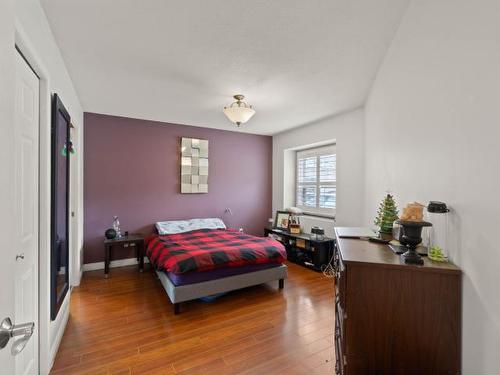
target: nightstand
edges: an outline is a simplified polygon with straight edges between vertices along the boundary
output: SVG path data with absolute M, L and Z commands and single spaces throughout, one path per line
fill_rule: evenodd
M 128 247 L 135 247 L 137 254 L 137 259 L 139 263 L 139 271 L 142 272 L 144 267 L 144 262 L 145 244 L 143 235 L 132 234 L 120 238 L 112 239 L 104 239 L 105 261 L 105 268 L 104 270 L 105 278 L 107 278 L 109 274 L 109 267 L 111 259 L 111 251 L 113 247 L 119 247 L 123 248 Z

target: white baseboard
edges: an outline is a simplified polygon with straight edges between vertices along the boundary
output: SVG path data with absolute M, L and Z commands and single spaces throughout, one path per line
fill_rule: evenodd
M 52 369 L 54 362 L 68 322 L 70 313 L 69 308 L 70 304 L 71 290 L 69 290 L 67 295 L 58 313 L 62 320 L 60 323 L 59 327 L 55 327 L 57 320 L 50 323 L 54 325 L 50 330 L 50 334 L 55 336 L 49 352 L 49 371 Z
M 110 268 L 122 267 L 126 266 L 137 265 L 138 263 L 137 259 L 134 257 L 135 258 L 130 258 L 111 261 L 110 264 Z M 100 270 L 104 269 L 104 262 L 97 262 L 93 263 L 88 263 L 83 265 L 83 272 L 96 270 Z M 149 260 L 146 256 L 144 259 L 144 263 L 149 263 Z
M 79 286 L 81 281 L 81 279 L 83 275 L 83 266 L 76 272 L 76 276 L 73 277 L 73 280 L 71 286 Z

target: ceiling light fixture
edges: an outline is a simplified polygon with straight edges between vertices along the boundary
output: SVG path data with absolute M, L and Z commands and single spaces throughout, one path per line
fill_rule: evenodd
M 252 106 L 242 101 L 244 98 L 244 96 L 240 94 L 232 96 L 237 100 L 229 106 L 224 108 L 223 112 L 231 122 L 235 123 L 238 127 L 242 124 L 246 123 L 255 113 L 255 111 Z

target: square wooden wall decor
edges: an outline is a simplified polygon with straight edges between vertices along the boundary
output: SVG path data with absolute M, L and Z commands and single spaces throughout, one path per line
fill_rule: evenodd
M 208 193 L 208 170 L 209 166 L 208 157 L 208 140 L 181 137 L 181 193 Z

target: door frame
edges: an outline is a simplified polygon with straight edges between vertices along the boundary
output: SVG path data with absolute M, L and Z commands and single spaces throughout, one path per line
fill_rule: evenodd
M 49 372 L 52 365 L 64 332 L 61 326 L 65 326 L 69 317 L 69 292 L 63 303 L 56 319 L 51 322 L 50 311 L 50 276 L 51 192 L 50 188 L 51 184 L 51 83 L 49 75 L 41 57 L 16 18 L 15 25 L 15 46 L 39 78 L 40 82 L 39 129 L 39 245 L 38 260 L 39 274 L 38 287 L 39 309 L 38 316 L 39 326 L 34 329 L 38 329 L 39 345 L 38 361 L 40 374 L 44 374 Z M 59 334 L 51 341 L 51 335 L 54 331 Z M 71 266 L 72 261 L 70 249 L 69 265 Z

